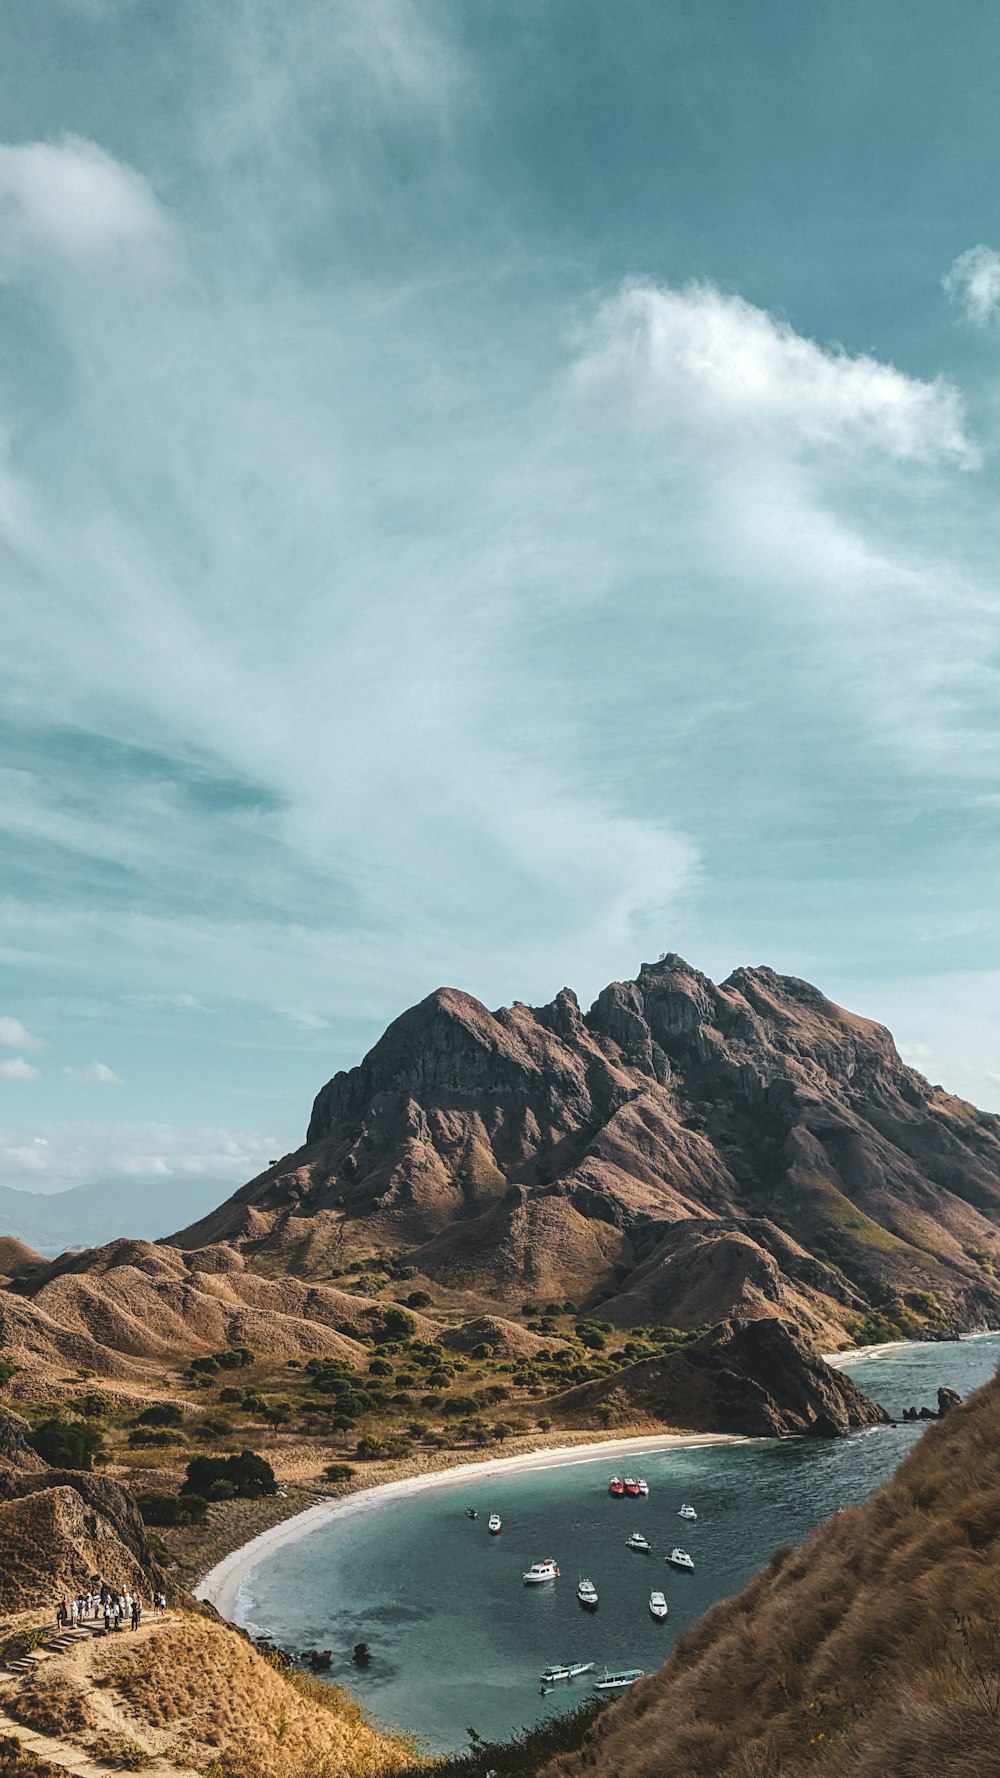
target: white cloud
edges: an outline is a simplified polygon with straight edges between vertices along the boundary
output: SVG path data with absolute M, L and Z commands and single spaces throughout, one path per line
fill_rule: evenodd
M 32 1034 L 18 1018 L 9 1016 L 0 1016 L 0 1046 L 36 1052 L 44 1049 L 46 1045 L 44 1040 Z
M 773 445 L 794 452 L 803 447 L 870 448 L 900 462 L 952 462 L 967 468 L 978 463 L 978 453 L 966 434 L 962 396 L 945 378 L 923 382 L 871 357 L 823 347 L 797 333 L 787 322 L 705 282 L 677 289 L 631 280 L 601 306 L 583 336 L 574 375 L 580 387 L 623 393 L 641 418 L 670 425 L 698 425 L 767 437 Z
M 24 1082 L 39 1079 L 39 1070 L 21 1056 L 0 1062 L 0 1079 Z
M 145 178 L 91 141 L 71 134 L 55 140 L 0 145 L 0 217 L 6 238 L 5 259 L 18 249 L 42 247 L 74 260 L 92 260 L 125 247 L 161 247 L 167 233 L 165 216 Z
M 958 256 L 943 279 L 943 287 L 954 306 L 961 310 L 965 319 L 972 325 L 981 328 L 986 326 L 1000 314 L 1000 254 L 983 244 L 978 244 Z
M 77 1084 L 119 1086 L 123 1084 L 121 1077 L 107 1065 L 99 1061 L 95 1060 L 86 1065 L 65 1067 L 62 1071 L 67 1078 Z
M 53 1125 L 44 1136 L 37 1134 L 38 1125 L 22 1129 L 0 1124 L 0 1182 L 17 1185 L 28 1172 L 43 1190 L 61 1190 L 99 1178 L 140 1179 L 169 1176 L 214 1179 L 236 1185 L 256 1175 L 284 1149 L 272 1135 L 234 1131 L 218 1126 L 182 1126 L 164 1123 L 122 1124 Z

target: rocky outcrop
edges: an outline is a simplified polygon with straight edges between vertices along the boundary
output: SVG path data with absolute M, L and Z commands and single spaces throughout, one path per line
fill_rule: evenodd
M 635 1425 L 638 1418 L 662 1426 L 739 1434 L 751 1437 L 834 1437 L 888 1422 L 887 1412 L 868 1399 L 853 1382 L 813 1353 L 793 1324 L 770 1317 L 729 1319 L 703 1337 L 664 1356 L 637 1363 L 604 1380 L 567 1391 L 549 1404 L 549 1410 L 568 1424 L 580 1424 L 580 1416 L 601 1415 L 612 1425 Z
M 848 1342 L 850 1330 L 875 1313 L 898 1335 L 970 1330 L 1000 1323 L 1000 1121 L 956 1100 L 903 1064 L 886 1029 L 841 1009 L 808 984 L 765 968 L 737 970 L 719 986 L 673 954 L 608 986 L 585 1015 L 568 988 L 540 1009 L 517 1004 L 493 1012 L 457 989 L 440 989 L 396 1020 L 357 1068 L 335 1075 L 316 1097 L 305 1146 L 250 1183 L 212 1215 L 172 1239 L 186 1249 L 227 1244 L 296 1275 L 324 1278 L 351 1258 L 403 1250 L 422 1275 L 500 1312 L 516 1312 L 523 1297 L 571 1297 L 624 1326 L 654 1318 L 687 1330 L 734 1311 L 795 1319 L 820 1349 Z

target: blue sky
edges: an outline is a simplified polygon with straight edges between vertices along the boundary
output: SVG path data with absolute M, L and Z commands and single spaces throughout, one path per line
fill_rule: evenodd
M 997 653 L 1000 403 L 999 14 L 903 0 L 813 9 L 795 0 L 424 4 L 413 0 L 55 1 L 0 10 L 0 881 L 0 1181 L 51 1189 L 104 1173 L 245 1178 L 300 1139 L 313 1092 L 407 1005 L 444 981 L 497 1003 L 546 999 L 567 982 L 585 999 L 667 948 L 713 973 L 766 961 L 889 1023 L 916 1065 L 982 1104 L 1000 1109 L 1000 1005 L 995 916 L 1000 788 Z

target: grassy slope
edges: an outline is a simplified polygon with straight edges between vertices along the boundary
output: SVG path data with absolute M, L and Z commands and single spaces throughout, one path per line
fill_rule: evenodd
M 680 1640 L 670 1663 L 609 1709 L 582 1752 L 558 1757 L 543 1768 L 549 1778 L 740 1778 L 954 1778 L 987 1778 L 1000 1772 L 1000 1380 L 994 1381 L 927 1433 L 893 1478 L 863 1506 L 836 1514 L 796 1552 L 782 1550 L 739 1596 L 716 1607 Z

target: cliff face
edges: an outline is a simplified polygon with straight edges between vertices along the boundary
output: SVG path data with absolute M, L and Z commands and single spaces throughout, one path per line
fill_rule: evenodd
M 1000 1660 L 1000 1381 L 994 1380 L 926 1433 L 895 1474 L 865 1505 L 835 1515 L 796 1551 L 783 1547 L 741 1594 L 716 1606 L 680 1638 L 671 1659 L 603 1713 L 583 1750 L 546 1766 L 542 1778 L 805 1778 L 989 1778 L 999 1772 L 997 1671 Z
M 516 1004 L 493 1013 L 463 993 L 443 988 L 397 1019 L 358 1067 L 333 1077 L 316 1099 L 304 1147 L 246 1186 L 210 1217 L 172 1238 L 177 1247 L 231 1242 L 268 1263 L 318 1278 L 375 1252 L 404 1252 L 423 1276 L 503 1309 L 549 1296 L 602 1305 L 601 1315 L 624 1326 L 655 1320 L 689 1329 L 731 1312 L 791 1317 L 822 1347 L 874 1312 L 888 1313 L 902 1332 L 962 1330 L 1000 1323 L 1000 1291 L 992 1269 L 1000 1250 L 1000 1122 L 933 1087 L 901 1062 L 887 1030 L 837 1007 L 809 985 L 764 969 L 740 969 L 719 986 L 673 955 L 604 990 L 585 1016 L 569 989 L 541 1009 Z

